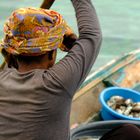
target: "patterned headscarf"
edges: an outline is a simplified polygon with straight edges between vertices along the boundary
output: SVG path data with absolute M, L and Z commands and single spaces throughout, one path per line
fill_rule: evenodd
M 50 51 L 59 48 L 64 51 L 67 51 L 67 48 L 63 45 L 62 44 L 64 35 L 71 32 L 72 34 L 72 31 L 68 25 L 66 23 L 60 14 L 52 10 L 39 9 L 33 8 L 22 8 L 13 12 L 12 14 L 6 23 L 5 22 L 4 29 L 5 37 L 2 41 L 0 45 L 4 49 L 11 54 L 18 55 L 40 55 L 46 53 L 46 51 Z

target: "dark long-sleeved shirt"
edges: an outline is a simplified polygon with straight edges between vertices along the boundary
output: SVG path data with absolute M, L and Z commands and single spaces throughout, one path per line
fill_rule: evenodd
M 90 0 L 72 0 L 72 3 L 75 9 L 79 31 L 79 38 L 75 43 L 73 47 L 63 59 L 51 68 L 46 70 L 36 69 L 23 73 L 18 72 L 15 68 L 7 68 L 3 69 L 0 73 L 0 140 L 69 140 L 69 124 L 70 110 L 73 96 L 80 85 L 83 82 L 91 68 L 96 58 L 99 51 L 101 40 L 101 33 L 97 17 L 95 11 L 94 7 L 92 5 Z

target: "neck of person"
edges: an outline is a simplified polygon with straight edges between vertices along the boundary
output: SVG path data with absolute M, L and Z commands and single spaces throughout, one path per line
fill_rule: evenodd
M 35 61 L 31 62 L 30 61 L 25 63 L 26 62 L 20 61 L 18 61 L 18 69 L 16 69 L 20 72 L 25 72 L 30 71 L 36 69 L 48 69 L 53 66 L 55 62 L 55 58 L 54 58 L 50 60 L 48 57 L 48 55 L 44 55 L 39 61 Z

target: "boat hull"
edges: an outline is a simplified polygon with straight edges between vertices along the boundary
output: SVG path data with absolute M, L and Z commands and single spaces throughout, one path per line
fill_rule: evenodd
M 115 60 L 113 60 L 97 71 L 94 72 L 89 75 L 80 89 L 79 89 L 74 97 L 72 104 L 71 113 L 71 125 L 76 123 L 79 124 L 84 123 L 89 121 L 93 118 L 95 114 L 99 112 L 101 107 L 99 101 L 99 96 L 102 90 L 103 90 L 108 87 L 113 86 L 123 87 L 130 88 L 135 90 L 140 91 L 140 49 L 139 49 L 123 56 L 122 57 Z

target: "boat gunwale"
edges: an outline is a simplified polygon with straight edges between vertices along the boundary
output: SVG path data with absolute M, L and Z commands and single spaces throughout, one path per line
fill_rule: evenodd
M 96 71 L 92 73 L 87 77 L 85 81 L 75 95 L 73 99 L 73 101 L 77 100 L 79 97 L 85 94 L 85 92 L 89 91 L 91 88 L 95 86 L 104 79 L 105 79 L 111 75 L 113 73 L 114 73 L 122 68 L 123 68 L 128 65 L 132 63 L 132 62 L 138 58 L 140 58 L 140 49 L 138 49 L 136 50 L 131 52 L 123 55 L 120 59 L 120 57 L 115 59 L 114 59 L 108 63 L 104 66 L 100 68 Z

